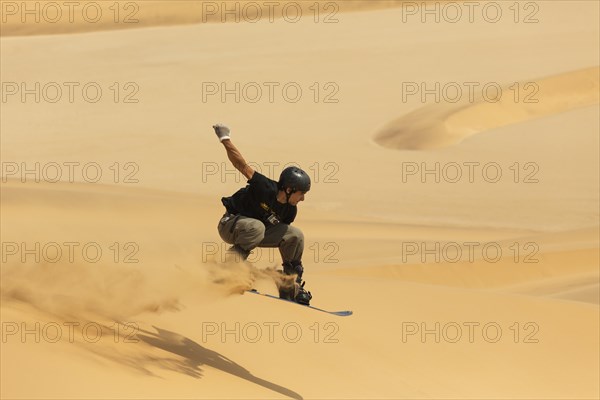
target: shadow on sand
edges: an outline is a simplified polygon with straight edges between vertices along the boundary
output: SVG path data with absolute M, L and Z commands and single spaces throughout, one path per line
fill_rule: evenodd
M 260 378 L 253 375 L 247 370 L 238 364 L 214 351 L 210 350 L 187 338 L 179 334 L 155 327 L 157 333 L 154 333 L 140 329 L 137 334 L 136 337 L 148 344 L 184 358 L 184 364 L 177 364 L 175 371 L 183 373 L 199 379 L 202 375 L 202 371 L 201 366 L 206 365 L 246 380 L 291 398 L 296 399 L 302 399 L 301 395 L 291 390 Z

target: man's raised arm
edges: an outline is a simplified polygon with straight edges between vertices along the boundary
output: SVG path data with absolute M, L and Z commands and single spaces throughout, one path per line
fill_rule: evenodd
M 225 148 L 229 159 L 235 168 L 241 172 L 249 181 L 255 173 L 254 169 L 248 165 L 243 157 L 240 152 L 232 142 L 230 136 L 230 129 L 224 125 L 218 124 L 213 126 L 214 129 L 217 136 Z

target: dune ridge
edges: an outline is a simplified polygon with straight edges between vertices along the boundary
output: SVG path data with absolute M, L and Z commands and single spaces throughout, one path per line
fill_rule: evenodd
M 77 7 L 71 11 L 66 7 L 60 10 L 62 17 L 58 18 L 56 9 L 43 12 L 45 5 L 40 2 L 28 0 L 21 2 L 13 2 L 3 10 L 6 20 L 0 26 L 0 37 L 58 34 L 63 34 L 121 29 L 131 29 L 155 26 L 165 26 L 204 23 L 253 23 L 284 18 L 283 10 L 288 4 L 293 5 L 293 10 L 285 14 L 286 18 L 295 19 L 298 8 L 303 15 L 324 19 L 335 20 L 339 12 L 347 12 L 371 10 L 402 6 L 405 0 L 363 0 L 341 1 L 315 0 L 310 2 L 287 0 L 275 2 L 258 2 L 250 0 L 229 0 L 206 2 L 182 1 L 146 1 L 134 2 L 122 0 L 107 2 L 102 1 L 84 0 L 77 3 Z M 93 5 L 90 16 L 83 17 L 83 8 Z M 23 4 L 29 10 L 39 10 L 28 15 L 23 15 Z M 73 14 L 73 23 L 69 19 L 69 13 Z M 95 12 L 99 12 L 98 20 L 92 23 L 97 18 Z M 226 9 L 235 11 L 227 14 Z M 318 9 L 314 5 L 319 4 Z
M 479 93 L 472 103 L 466 98 L 457 104 L 441 103 L 426 105 L 391 122 L 374 135 L 374 141 L 380 145 L 390 148 L 412 150 L 425 150 L 442 148 L 458 144 L 470 136 L 508 125 L 598 104 L 600 97 L 600 67 L 592 67 L 532 81 L 527 81 L 502 87 L 502 97 L 485 99 Z M 518 93 L 509 89 L 515 86 L 522 90 Z

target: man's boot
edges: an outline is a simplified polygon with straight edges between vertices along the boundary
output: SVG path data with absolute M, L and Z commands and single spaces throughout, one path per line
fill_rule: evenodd
M 312 298 L 312 294 L 304 289 L 305 282 L 302 281 L 303 269 L 302 263 L 299 261 L 291 261 L 282 263 L 284 269 L 283 270 L 284 275 L 297 275 L 293 287 L 280 286 L 279 290 L 280 298 L 294 301 L 308 306 Z

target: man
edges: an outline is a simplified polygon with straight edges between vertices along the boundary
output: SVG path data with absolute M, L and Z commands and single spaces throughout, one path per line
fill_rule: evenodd
M 311 182 L 309 177 L 301 168 L 291 167 L 284 169 L 277 183 L 252 169 L 231 141 L 229 127 L 218 124 L 213 126 L 217 136 L 225 148 L 227 155 L 233 166 L 248 179 L 248 185 L 229 197 L 222 198 L 222 202 L 227 211 L 218 223 L 218 232 L 225 242 L 233 245 L 230 250 L 238 254 L 245 260 L 255 247 L 278 247 L 283 261 L 283 271 L 285 275 L 297 275 L 293 288 L 279 287 L 279 294 L 281 298 L 308 305 L 312 297 L 311 293 L 305 290 L 302 278 L 304 270 L 301 262 L 304 246 L 304 235 L 298 228 L 291 226 L 297 214 L 297 204 L 304 199 L 305 195 L 310 189 Z

